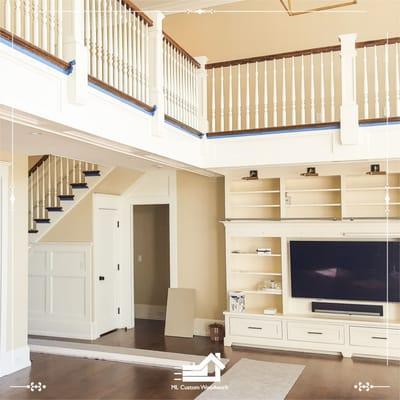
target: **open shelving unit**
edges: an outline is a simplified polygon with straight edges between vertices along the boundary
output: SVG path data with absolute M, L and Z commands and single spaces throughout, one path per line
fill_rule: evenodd
M 281 250 L 281 238 L 277 237 L 232 237 L 231 242 L 228 247 L 228 257 L 227 286 L 228 296 L 230 291 L 239 291 L 245 294 L 246 309 L 257 310 L 258 313 L 262 314 L 264 309 L 269 308 L 276 308 L 278 313 L 282 313 L 282 273 Z M 265 281 L 271 281 L 280 282 L 281 289 L 261 289 Z M 272 248 L 272 254 L 257 254 L 256 249 L 260 247 Z
M 227 193 L 227 218 L 270 219 L 280 219 L 280 182 L 279 178 L 262 178 L 254 180 L 235 180 L 230 183 Z

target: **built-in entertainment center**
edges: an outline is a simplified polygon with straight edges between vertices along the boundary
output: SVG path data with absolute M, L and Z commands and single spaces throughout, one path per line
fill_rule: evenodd
M 309 352 L 340 353 L 347 357 L 354 355 L 376 357 L 400 358 L 400 171 L 400 164 L 393 163 L 388 172 L 369 173 L 371 163 L 340 164 L 315 166 L 308 171 L 306 167 L 289 167 L 237 170 L 226 172 L 225 183 L 226 218 L 224 222 L 226 234 L 227 306 L 232 307 L 231 302 L 240 299 L 239 305 L 225 312 L 225 345 L 242 345 Z

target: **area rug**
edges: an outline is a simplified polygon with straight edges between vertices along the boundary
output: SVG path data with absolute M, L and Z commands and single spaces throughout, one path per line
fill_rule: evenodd
M 241 359 L 230 369 L 226 373 L 222 375 L 221 382 L 212 385 L 195 399 L 197 400 L 283 400 L 286 396 L 304 369 L 304 365 L 288 364 L 259 361 L 248 359 Z
M 98 345 L 94 344 L 43 339 L 37 339 L 29 338 L 28 342 L 31 352 L 57 355 L 77 357 L 95 359 L 153 366 L 170 368 L 174 369 L 187 365 L 194 365 L 203 361 L 204 356 L 193 355 L 189 354 L 167 352 L 115 346 Z M 226 365 L 229 360 L 225 359 L 220 360 Z

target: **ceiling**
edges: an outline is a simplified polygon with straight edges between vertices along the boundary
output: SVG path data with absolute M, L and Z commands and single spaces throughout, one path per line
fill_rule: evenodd
M 243 0 L 136 0 L 135 3 L 144 11 L 159 11 L 170 14 L 186 12 L 189 10 L 195 10 L 218 6 L 226 4 L 235 3 Z

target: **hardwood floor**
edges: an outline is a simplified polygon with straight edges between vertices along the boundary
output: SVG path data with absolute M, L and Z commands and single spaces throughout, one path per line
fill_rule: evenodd
M 305 365 L 304 371 L 287 396 L 289 400 L 328 399 L 400 399 L 400 363 L 391 363 L 387 365 L 384 361 L 360 359 L 343 359 L 339 357 L 242 348 L 225 348 L 221 345 L 211 343 L 208 338 L 198 337 L 187 339 L 164 337 L 162 333 L 162 324 L 154 321 L 138 321 L 135 330 L 113 332 L 98 339 L 94 343 L 205 355 L 212 351 L 221 351 L 222 355 L 230 359 L 228 368 L 232 367 L 241 357 L 272 362 L 301 364 Z M 200 391 L 171 390 L 174 375 L 172 370 L 104 361 L 37 354 L 32 354 L 32 367 L 0 379 L 0 399 L 114 399 L 194 399 Z M 26 385 L 32 381 L 45 383 L 47 387 L 44 391 L 32 393 L 26 389 L 13 389 L 10 385 Z M 354 385 L 359 382 L 390 386 L 389 388 L 373 389 L 368 392 L 360 392 L 354 389 Z

